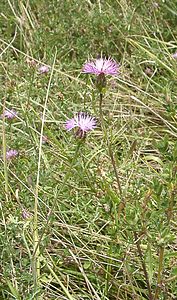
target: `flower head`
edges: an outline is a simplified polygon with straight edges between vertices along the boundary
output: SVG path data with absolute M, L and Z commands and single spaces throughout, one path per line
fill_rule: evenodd
M 177 59 L 177 50 L 173 55 L 172 53 L 172 58 Z
M 28 219 L 32 217 L 32 214 L 30 212 L 25 209 L 23 209 L 22 212 L 22 218 L 24 219 Z
M 116 61 L 110 58 L 106 59 L 107 58 L 98 58 L 100 59 L 95 59 L 91 61 L 86 62 L 83 67 L 83 73 L 88 73 L 98 75 L 102 74 L 107 75 L 117 75 L 118 73 L 119 66 L 116 62 Z
M 40 74 L 44 74 L 49 72 L 49 67 L 45 65 L 41 65 L 38 69 L 38 70 Z
M 9 150 L 6 152 L 6 159 L 9 160 L 16 157 L 18 155 L 18 151 L 13 149 Z
M 152 76 L 153 75 L 153 71 L 150 67 L 146 67 L 145 71 L 144 71 L 146 75 Z
M 44 135 L 42 137 L 42 144 L 44 144 L 48 143 L 48 137 Z
M 86 132 L 90 131 L 94 129 L 95 129 L 97 121 L 96 121 L 95 117 L 90 116 L 88 113 L 82 112 L 78 112 L 74 117 L 74 118 L 67 120 L 65 126 L 65 127 L 67 131 L 73 130 L 72 129 L 77 127 L 78 129 L 76 133 L 76 136 L 82 138 L 86 136 Z
M 6 110 L 5 109 L 4 114 L 1 115 L 1 118 L 3 118 L 3 116 L 8 119 L 12 119 L 16 117 L 17 116 L 17 112 L 16 111 L 12 109 L 13 110 Z

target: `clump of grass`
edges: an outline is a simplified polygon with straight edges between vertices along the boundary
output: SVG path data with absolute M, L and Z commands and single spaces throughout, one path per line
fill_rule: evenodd
M 0 182 L 1 240 L 1 274 L 0 295 L 2 299 L 154 299 L 176 299 L 176 186 L 177 135 L 176 116 L 177 99 L 176 94 L 176 59 L 172 56 L 177 50 L 174 4 L 147 2 L 108 1 L 96 1 L 65 1 L 60 4 L 56 1 L 41 1 L 0 3 L 1 15 L 1 63 L 0 94 L 1 100 L 0 121 L 2 137 Z M 106 86 L 98 91 L 98 82 L 94 76 L 81 73 L 82 65 L 90 56 L 98 58 L 101 54 L 105 57 L 113 57 L 120 65 L 119 76 L 107 78 Z M 85 112 L 97 118 L 97 128 L 87 134 L 85 139 L 79 139 L 73 134 L 67 132 L 64 125 L 76 112 Z M 19 153 L 15 158 L 7 159 L 6 152 L 10 149 L 14 149 Z M 18 112 L 11 120 L 3 113 L 7 110 Z M 47 72 L 40 72 L 41 66 L 48 66 Z

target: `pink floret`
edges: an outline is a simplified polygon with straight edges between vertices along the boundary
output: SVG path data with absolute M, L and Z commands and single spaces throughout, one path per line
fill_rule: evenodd
M 97 75 L 101 74 L 110 75 L 116 75 L 118 74 L 119 66 L 116 62 L 116 61 L 110 58 L 106 59 L 107 58 L 101 58 L 86 62 L 83 67 L 83 73 L 88 73 Z

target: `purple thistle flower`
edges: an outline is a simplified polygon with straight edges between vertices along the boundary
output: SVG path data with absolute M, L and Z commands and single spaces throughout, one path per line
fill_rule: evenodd
M 41 65 L 38 69 L 38 70 L 40 74 L 44 74 L 49 72 L 49 67 L 45 65 Z
M 18 155 L 18 151 L 13 149 L 9 150 L 6 152 L 6 159 L 9 160 L 16 157 Z
M 65 126 L 66 130 L 69 131 L 76 127 L 78 128 L 77 133 L 76 131 L 76 136 L 82 138 L 83 138 L 86 136 L 86 132 L 90 131 L 94 129 L 95 129 L 97 121 L 96 121 L 95 117 L 90 116 L 88 113 L 82 112 L 78 112 L 74 117 L 74 118 L 67 120 Z
M 48 143 L 48 137 L 43 135 L 42 138 L 42 144 L 44 144 Z
M 22 218 L 24 219 L 28 219 L 32 217 L 32 214 L 25 209 L 23 209 L 22 212 Z
M 172 58 L 177 59 L 177 50 L 173 55 L 172 53 Z
M 16 117 L 17 116 L 17 112 L 13 109 L 11 110 L 6 110 L 5 109 L 4 114 L 1 115 L 1 118 L 3 118 L 3 116 L 8 119 L 12 119 Z
M 102 74 L 107 75 L 117 75 L 118 73 L 119 66 L 116 62 L 116 61 L 109 57 L 108 59 L 104 58 L 95 59 L 91 61 L 88 61 L 84 64 L 83 69 L 83 73 L 88 73 L 98 75 Z

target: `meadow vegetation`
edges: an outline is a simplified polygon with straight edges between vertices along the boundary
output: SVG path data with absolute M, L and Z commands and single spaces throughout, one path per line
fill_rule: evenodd
M 177 183 L 177 54 L 175 58 L 177 47 L 177 0 L 172 1 L 84 0 L 47 0 L 1 0 L 0 5 L 0 115 L 1 148 L 0 153 L 0 211 L 1 215 L 0 246 L 1 259 L 0 264 L 0 299 L 30 300 L 34 299 L 99 300 L 158 300 L 177 299 L 177 239 L 176 235 L 177 223 L 176 199 Z M 82 68 L 87 59 L 101 57 L 112 57 L 119 65 L 119 75 L 106 77 L 107 83 L 101 100 L 96 84 L 96 75 L 84 74 Z M 76 136 L 73 131 L 66 131 L 65 122 L 78 112 L 86 112 L 97 119 L 97 126 L 83 138 Z M 17 114 L 10 119 L 8 113 L 12 108 Z M 47 66 L 45 70 L 40 66 Z

